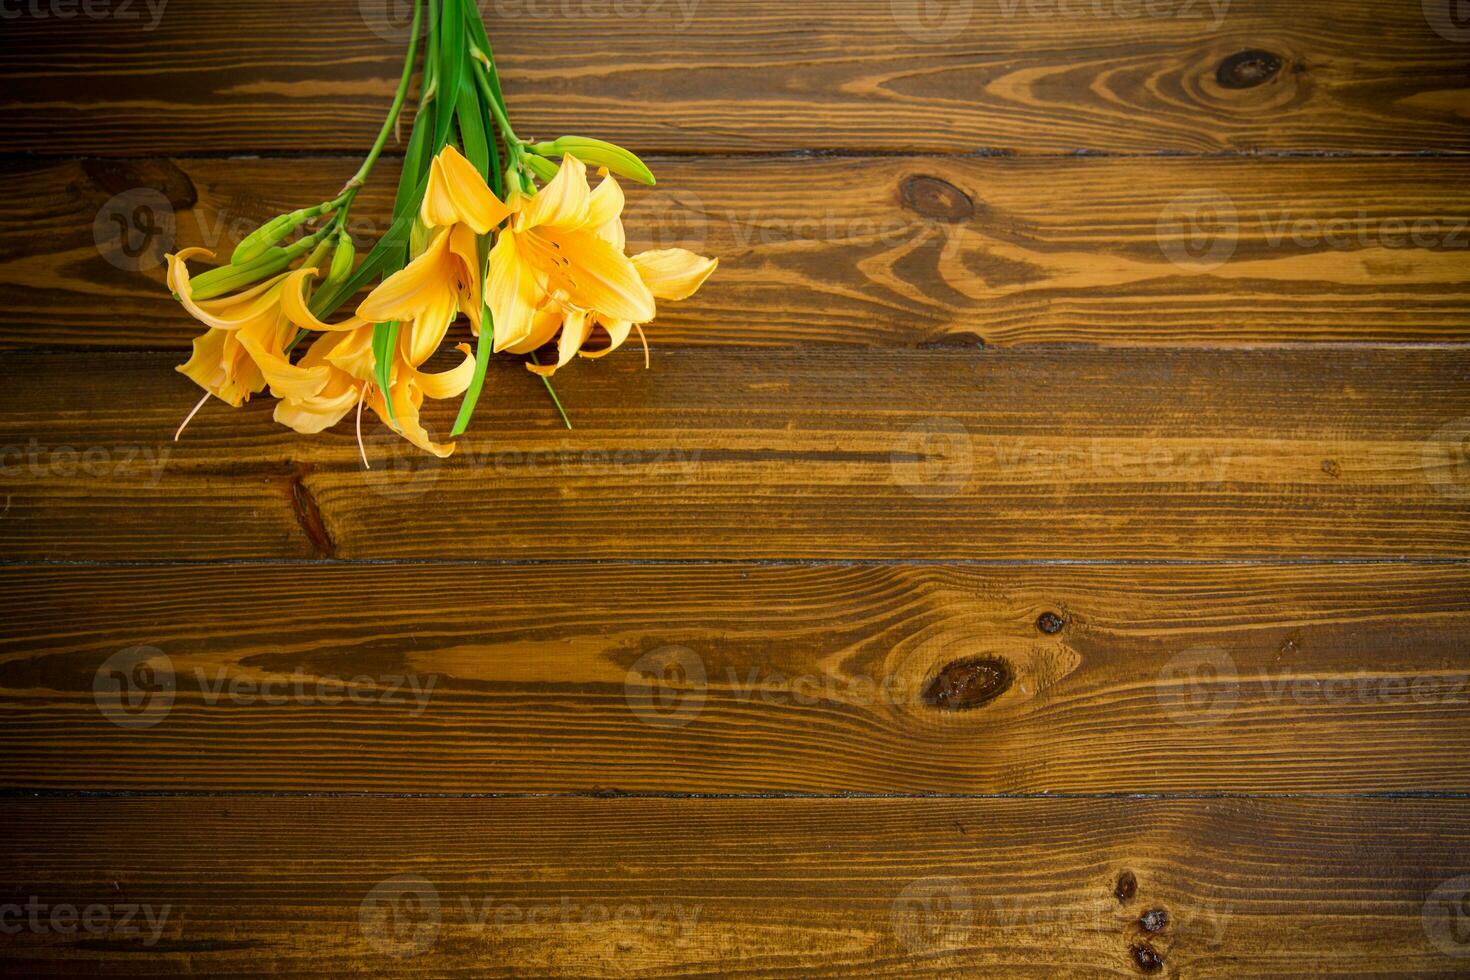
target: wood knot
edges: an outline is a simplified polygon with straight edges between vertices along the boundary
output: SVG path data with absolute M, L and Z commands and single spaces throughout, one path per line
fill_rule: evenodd
M 1283 66 L 1283 60 L 1278 56 L 1265 50 L 1253 49 L 1237 53 L 1224 59 L 1217 70 L 1216 79 L 1223 88 L 1236 90 L 1252 88 L 1267 82 L 1278 74 Z
M 1119 875 L 1114 888 L 1113 894 L 1120 903 L 1127 903 L 1135 896 L 1137 889 L 1137 877 L 1132 871 L 1125 870 Z
M 1164 956 L 1147 943 L 1137 943 L 1130 946 L 1130 952 L 1137 968 L 1148 975 L 1160 972 L 1164 965 Z
M 175 210 L 190 210 L 198 204 L 198 193 L 192 181 L 186 173 L 171 161 L 166 159 L 126 160 L 100 158 L 81 161 L 82 169 L 92 183 L 110 196 L 142 188 L 150 188 L 161 193 Z
M 975 213 L 975 205 L 970 197 L 954 185 L 940 178 L 931 176 L 913 176 L 904 181 L 901 188 L 903 206 L 923 216 L 944 222 L 957 223 L 969 220 Z
M 1334 478 L 1340 477 L 1342 472 L 1341 466 L 1336 460 L 1328 459 L 1322 461 L 1321 468 L 1323 473 Z
M 1036 623 L 1038 629 L 1042 632 L 1049 635 L 1055 635 L 1063 629 L 1065 622 L 1056 612 L 1048 611 L 1040 616 Z
M 1014 679 L 1014 671 L 1008 661 L 998 657 L 963 659 L 948 665 L 931 681 L 922 694 L 922 700 L 928 705 L 942 710 L 959 711 L 975 709 L 995 700 L 1009 689 Z
M 1169 918 L 1168 911 L 1159 907 L 1145 912 L 1140 916 L 1138 921 L 1141 928 L 1150 933 L 1157 933 L 1162 931 L 1168 926 Z

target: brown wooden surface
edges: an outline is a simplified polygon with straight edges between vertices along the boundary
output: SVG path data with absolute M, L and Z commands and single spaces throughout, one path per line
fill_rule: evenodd
M 664 187 L 629 190 L 628 222 L 633 249 L 681 245 L 721 257 L 721 272 L 690 302 L 668 305 L 648 332 L 658 347 L 1029 345 L 1263 345 L 1309 341 L 1459 341 L 1470 323 L 1470 191 L 1455 161 L 924 158 L 704 160 L 653 159 Z M 203 159 L 16 163 L 5 173 L 15 195 L 5 208 L 18 233 L 0 244 L 0 346 L 118 346 L 184 350 L 197 329 L 162 288 L 163 252 L 194 245 L 225 254 L 257 223 L 292 207 L 301 193 L 326 197 L 353 173 L 355 159 L 250 160 Z M 172 206 L 146 224 L 160 231 L 134 241 L 134 259 L 120 250 L 116 216 L 132 221 L 131 205 L 151 186 Z M 354 212 L 362 246 L 368 247 L 388 211 L 387 190 L 376 184 Z M 838 187 L 842 194 L 812 194 L 811 187 Z
M 1460 566 L 1367 565 L 1183 567 L 737 566 L 295 566 L 5 569 L 0 582 L 14 609 L 0 653 L 0 687 L 6 706 L 0 737 L 0 788 L 488 793 L 1201 792 L 1470 792 L 1470 572 Z M 95 685 L 118 668 L 120 650 L 147 645 L 160 701 L 148 727 L 133 728 Z M 975 661 L 995 665 L 991 673 L 964 671 Z
M 1464 899 L 1452 881 L 1470 869 L 1470 828 L 1461 802 L 1418 800 L 991 800 L 163 799 L 6 799 L 0 805 L 9 833 L 0 837 L 10 901 L 97 910 L 93 922 L 139 907 L 137 935 L 113 927 L 77 938 L 24 933 L 11 949 L 14 968 L 39 976 L 102 967 L 110 974 L 260 975 L 263 962 L 293 975 L 521 977 L 602 975 L 815 977 L 1137 976 L 1144 961 L 1160 976 L 1458 975 L 1470 946 L 1454 943 L 1447 901 Z
M 660 312 L 650 372 L 635 349 L 556 378 L 577 429 L 562 429 L 535 378 L 499 363 L 459 457 L 435 462 L 370 421 L 365 473 L 348 423 L 312 439 L 273 426 L 268 405 L 205 408 L 179 444 L 170 439 L 198 392 L 174 372 L 196 330 L 161 288 L 161 252 L 198 243 L 228 250 L 252 224 L 335 191 L 370 143 L 397 77 L 405 20 L 385 0 L 24 2 L 0 16 L 0 878 L 0 974 L 261 976 L 1449 976 L 1470 973 L 1470 359 L 1470 33 L 1440 0 L 950 0 L 497 0 L 483 3 L 521 135 L 604 136 L 648 155 L 662 184 L 628 195 L 633 247 L 685 245 L 722 259 L 701 295 Z M 160 930 L 32 924 L 27 906 L 114 915 L 168 909 Z M 361 245 L 379 230 L 396 146 L 356 212 Z M 431 883 L 441 907 L 432 933 L 404 878 Z M 427 414 L 442 435 L 454 405 Z
M 1070 154 L 1080 150 L 1123 152 L 1318 151 L 1401 153 L 1468 150 L 1470 47 L 1433 31 L 1420 0 L 1151 0 L 958 0 L 925 8 L 923 0 L 487 0 L 482 4 L 520 134 L 546 138 L 587 131 L 649 151 L 736 152 L 832 149 Z M 155 27 L 143 0 L 136 0 L 134 17 L 29 19 L 0 76 L 0 141 L 13 150 L 45 153 L 126 155 L 270 150 L 359 152 L 375 135 L 398 74 L 407 20 L 389 15 L 390 0 L 320 0 L 305 17 L 291 0 L 195 0 L 167 5 Z M 1266 56 L 1233 62 L 1244 51 Z
M 109 561 L 159 558 L 546 559 L 1009 559 L 1458 558 L 1470 542 L 1470 499 L 1462 433 L 1470 405 L 1464 350 L 946 351 L 829 353 L 666 352 L 648 372 L 636 354 L 581 364 L 557 377 L 578 430 L 564 430 L 534 378 L 516 364 L 498 365 L 474 431 L 449 461 L 423 457 L 375 421 L 364 426 L 374 470 L 363 471 L 351 425 L 305 440 L 271 421 L 269 403 L 206 407 L 177 444 L 170 438 L 194 401 L 193 387 L 169 370 L 179 357 L 115 354 L 7 354 L 1 362 L 10 382 L 0 393 L 0 434 L 8 512 L 0 523 L 0 545 L 11 558 Z M 447 431 L 456 404 L 439 402 L 426 417 L 437 432 Z

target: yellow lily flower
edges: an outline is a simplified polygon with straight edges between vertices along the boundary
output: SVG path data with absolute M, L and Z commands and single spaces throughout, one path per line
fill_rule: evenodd
M 478 240 L 512 213 L 493 195 L 475 168 L 453 146 L 447 146 L 431 163 L 431 173 L 419 220 L 434 233 L 422 253 L 372 291 L 357 309 L 358 318 L 375 323 L 396 321 L 403 324 L 400 334 L 403 355 L 411 365 L 420 365 L 437 351 L 454 319 L 462 311 L 469 317 L 474 331 L 478 335 L 481 308 Z
M 621 215 L 624 202 L 621 190 L 613 179 L 605 178 L 595 192 L 589 189 L 584 163 L 569 155 L 564 157 L 556 176 L 529 200 L 514 194 L 507 206 L 515 214 L 509 225 L 501 231 L 489 259 L 487 292 L 495 326 L 495 350 L 525 349 L 528 341 L 545 330 L 545 310 L 549 299 L 564 310 L 594 311 L 608 321 L 649 322 L 656 314 L 655 298 L 623 250 Z
M 306 305 L 302 294 L 307 278 L 317 273 L 312 267 L 284 273 L 234 295 L 208 301 L 194 300 L 187 260 L 200 255 L 213 257 L 206 249 L 190 248 L 169 256 L 168 284 L 188 312 L 210 330 L 194 341 L 193 357 L 177 369 L 213 395 L 237 408 L 268 385 L 278 398 L 299 398 L 315 394 L 328 381 L 325 370 L 301 370 L 290 363 L 284 352 L 295 333 L 287 308 Z M 322 328 L 349 331 L 362 323 L 358 321 Z
M 537 310 L 531 331 L 521 340 L 510 344 L 504 349 L 513 354 L 528 354 L 549 342 L 560 331 L 557 362 L 551 365 L 526 364 L 529 371 L 549 377 L 578 354 L 593 359 L 602 357 L 621 347 L 635 328 L 642 337 L 642 325 L 650 321 L 619 318 L 600 310 L 586 310 L 549 296 Z M 646 252 L 631 257 L 631 263 L 643 284 L 655 300 L 678 301 L 691 297 L 718 267 L 718 260 L 704 257 L 685 249 L 666 249 Z M 603 180 L 589 196 L 589 222 L 594 224 L 597 236 L 621 253 L 627 245 L 621 218 L 625 200 L 620 185 L 604 171 Z M 599 327 L 608 337 L 608 345 L 592 351 L 582 349 Z
M 400 343 L 394 351 L 387 396 L 378 388 L 372 344 L 374 325 L 368 322 L 344 332 L 315 319 L 305 304 L 294 299 L 286 305 L 293 325 L 315 331 L 327 331 L 312 344 L 296 369 L 307 372 L 325 370 L 328 380 L 319 390 L 304 397 L 282 399 L 275 409 L 275 420 L 305 434 L 321 431 L 339 422 L 355 406 L 359 410 L 358 437 L 365 465 L 369 465 L 362 447 L 360 413 L 364 404 L 416 446 L 443 458 L 453 454 L 456 445 L 435 443 L 418 420 L 424 398 L 445 399 L 458 396 L 467 389 L 474 375 L 475 359 L 468 345 L 457 345 L 466 358 L 452 370 L 436 374 L 422 372 L 410 356 L 411 343 Z M 393 415 L 388 411 L 388 399 L 392 399 Z
M 608 319 L 602 313 L 569 309 L 564 311 L 564 320 L 559 320 L 553 311 L 538 321 L 537 328 L 523 343 L 510 348 L 510 353 L 528 353 L 547 343 L 560 327 L 556 364 L 545 365 L 527 364 L 528 370 L 549 378 L 576 355 L 596 360 L 620 348 L 635 328 L 642 337 L 642 324 L 627 320 Z M 657 300 L 678 301 L 691 297 L 718 267 L 718 260 L 701 256 L 689 250 L 678 248 L 645 252 L 632 257 L 632 262 L 649 291 Z M 597 328 L 601 328 L 608 338 L 607 345 L 594 350 L 583 349 Z M 644 344 L 646 363 L 648 356 L 646 338 Z

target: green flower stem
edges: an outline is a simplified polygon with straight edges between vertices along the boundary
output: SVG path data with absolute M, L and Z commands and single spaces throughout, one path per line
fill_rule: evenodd
M 393 102 L 372 148 L 354 177 L 344 187 L 339 200 L 343 205 L 349 204 L 366 180 L 385 147 L 390 134 L 394 131 L 403 108 L 411 85 L 417 50 L 423 11 L 423 0 L 415 0 L 409 47 Z
M 573 426 L 548 377 L 541 375 L 540 376 L 567 429 L 572 430 Z M 532 352 L 530 356 L 532 362 L 540 367 L 540 362 L 536 353 Z

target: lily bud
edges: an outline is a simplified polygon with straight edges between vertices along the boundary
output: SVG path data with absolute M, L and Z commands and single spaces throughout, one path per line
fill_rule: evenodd
M 355 248 L 351 238 L 344 230 L 338 237 L 336 250 L 333 255 L 329 276 L 331 282 L 342 282 L 349 278 L 354 268 L 355 260 Z
M 527 167 L 540 179 L 544 182 L 548 182 L 555 177 L 559 168 L 549 160 L 539 155 L 526 155 L 523 159 Z
M 250 285 L 285 271 L 301 253 L 283 247 L 267 247 L 264 252 L 252 261 L 244 264 L 233 263 L 210 270 L 192 278 L 192 296 L 197 300 L 211 299 Z
M 231 255 L 231 262 L 235 265 L 245 265 L 264 255 L 268 249 L 279 244 L 287 237 L 293 233 L 309 218 L 315 216 L 312 209 L 302 209 L 282 215 L 263 224 L 238 244 Z
M 535 144 L 529 148 L 540 156 L 556 156 L 573 155 L 586 164 L 596 167 L 605 167 L 614 174 L 651 186 L 657 184 L 653 174 L 640 158 L 630 151 L 611 143 L 587 137 L 565 136 L 552 142 Z

